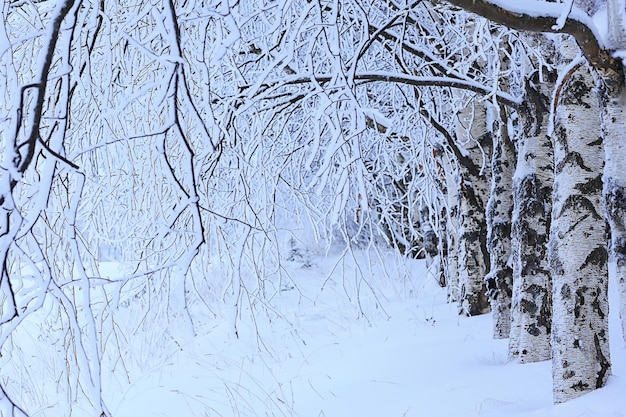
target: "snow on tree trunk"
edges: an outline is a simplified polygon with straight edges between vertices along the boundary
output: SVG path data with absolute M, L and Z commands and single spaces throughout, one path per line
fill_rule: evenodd
M 607 218 L 610 226 L 612 255 L 616 265 L 616 275 L 619 287 L 620 301 L 619 309 L 621 318 L 623 338 L 626 342 L 626 146 L 623 141 L 626 133 L 626 89 L 621 75 L 617 73 L 603 74 L 604 89 L 602 121 L 604 136 L 604 146 L 606 162 L 604 173 L 604 196 Z
M 501 125 L 498 133 L 494 134 L 493 153 L 491 164 L 491 190 L 487 208 L 487 245 L 490 256 L 491 270 L 485 279 L 493 313 L 493 336 L 497 339 L 509 338 L 510 328 L 510 315 L 512 288 L 512 270 L 509 262 L 511 253 L 511 220 L 513 204 L 511 189 L 515 162 L 515 150 L 509 136 L 507 121 L 503 110 L 502 115 L 506 119 L 501 121 Z
M 522 363 L 546 360 L 551 357 L 550 335 L 551 331 L 552 301 L 552 290 L 547 251 L 550 229 L 550 217 L 552 201 L 554 170 L 552 142 L 548 134 L 550 97 L 553 91 L 556 78 L 556 73 L 545 73 L 541 81 L 537 72 L 530 77 L 526 87 L 527 97 L 525 106 L 520 112 L 524 120 L 524 131 L 518 142 L 518 155 L 516 171 L 513 182 L 514 204 L 512 235 L 513 292 L 511 333 L 509 344 L 509 354 L 511 358 L 518 358 Z
M 486 294 L 485 277 L 490 268 L 490 261 L 487 249 L 486 205 L 489 194 L 489 158 L 492 141 L 492 135 L 487 127 L 487 113 L 484 103 L 472 103 L 459 112 L 457 119 L 457 138 L 469 157 L 471 164 L 459 163 L 460 176 L 459 193 L 459 205 L 460 225 L 458 238 L 459 252 L 459 303 L 460 313 L 471 316 L 487 313 L 491 308 Z
M 603 386 L 611 372 L 609 356 L 608 313 L 607 289 L 608 283 L 606 236 L 606 226 L 602 203 L 602 171 L 604 163 L 600 125 L 600 111 L 594 87 L 594 80 L 585 64 L 580 61 L 564 70 L 562 81 L 556 89 L 554 102 L 556 107 L 553 133 L 555 160 L 555 177 L 549 258 L 553 282 L 552 354 L 553 358 L 553 393 L 555 402 L 561 403 Z

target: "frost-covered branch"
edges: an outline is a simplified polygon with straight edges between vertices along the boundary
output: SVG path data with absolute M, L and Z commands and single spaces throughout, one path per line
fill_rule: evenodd
M 444 0 L 448 3 L 462 8 L 468 11 L 479 15 L 493 22 L 521 31 L 548 33 L 563 33 L 571 35 L 575 40 L 589 62 L 596 68 L 616 70 L 621 71 L 621 60 L 611 56 L 611 51 L 607 50 L 590 17 L 583 11 L 574 6 L 564 22 L 560 21 L 566 4 L 534 0 L 526 0 L 522 2 L 511 0 Z
M 485 86 L 473 81 L 447 77 L 439 77 L 435 76 L 429 77 L 414 76 L 407 74 L 379 71 L 377 72 L 358 72 L 354 74 L 353 78 L 359 85 L 376 82 L 404 84 L 417 87 L 450 87 L 482 94 L 488 95 L 493 93 L 493 88 Z M 313 82 L 325 86 L 335 80 L 335 75 L 315 75 L 307 76 L 289 76 L 275 82 L 259 85 L 252 95 L 256 99 L 266 97 L 271 97 L 271 93 L 277 89 L 285 86 L 307 84 Z M 499 91 L 495 93 L 495 97 L 500 103 L 513 107 L 518 107 L 521 103 L 521 99 L 506 93 Z M 246 90 L 254 88 L 251 86 L 240 86 L 240 89 L 247 93 Z
M 26 111 L 23 107 L 19 109 L 20 113 L 20 119 L 23 117 L 28 117 L 28 131 L 25 135 L 25 142 L 17 145 L 17 151 L 21 154 L 16 167 L 18 172 L 23 174 L 29 166 L 35 153 L 36 145 L 40 137 L 40 133 L 41 121 L 44 109 L 44 103 L 46 90 L 53 58 L 61 27 L 61 25 L 74 6 L 74 0 L 64 0 L 58 4 L 56 11 L 47 36 L 47 43 L 43 51 L 40 66 L 38 78 L 37 82 L 26 87 L 22 91 L 22 100 L 26 90 L 33 90 L 34 97 L 33 102 L 33 108 Z M 26 148 L 25 152 L 18 151 L 23 147 Z M 15 186 L 15 179 L 11 186 Z

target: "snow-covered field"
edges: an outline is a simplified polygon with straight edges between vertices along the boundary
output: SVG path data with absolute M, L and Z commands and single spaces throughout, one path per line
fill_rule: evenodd
M 493 416 L 614 417 L 626 415 L 626 357 L 617 319 L 613 313 L 611 325 L 613 372 L 607 387 L 557 407 L 552 404 L 549 362 L 521 365 L 507 360 L 507 341 L 491 339 L 491 315 L 472 318 L 458 317 L 454 306 L 447 304 L 445 294 L 426 273 L 423 261 L 404 261 L 391 254 L 375 255 L 358 252 L 341 261 L 337 255 L 311 257 L 311 266 L 302 268 L 302 262 L 286 262 L 285 266 L 294 281 L 283 283 L 283 290 L 264 307 L 256 307 L 254 319 L 244 305 L 238 321 L 238 339 L 229 321 L 209 316 L 195 322 L 199 336 L 190 339 L 161 357 L 155 356 L 125 375 L 105 375 L 104 391 L 112 414 L 117 417 L 158 416 L 295 416 L 310 417 Z

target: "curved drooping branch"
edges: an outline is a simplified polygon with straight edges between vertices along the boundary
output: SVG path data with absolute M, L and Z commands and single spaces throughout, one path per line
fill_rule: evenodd
M 494 92 L 493 89 L 483 85 L 477 82 L 449 77 L 432 77 L 414 76 L 406 74 L 381 71 L 374 71 L 370 72 L 357 72 L 354 76 L 354 80 L 361 83 L 380 82 L 386 82 L 425 87 L 447 87 L 456 88 L 486 95 L 494 94 L 497 101 L 501 104 L 516 108 L 521 104 L 521 100 L 507 93 L 501 92 Z M 256 86 L 247 85 L 239 87 L 242 92 L 246 91 L 246 96 L 255 96 L 265 98 L 272 92 L 283 86 L 307 84 L 313 81 L 319 84 L 325 84 L 333 81 L 335 77 L 331 75 L 321 74 L 319 75 L 297 75 L 285 78 L 279 81 L 272 82 L 272 81 Z M 252 94 L 248 90 L 252 90 Z
M 16 145 L 19 156 L 19 148 L 26 146 L 25 154 L 20 155 L 16 168 L 19 173 L 24 173 L 33 159 L 37 142 L 40 137 L 39 131 L 43 114 L 43 110 L 46 88 L 54 54 L 55 49 L 62 23 L 70 11 L 74 6 L 75 0 L 67 0 L 60 4 L 52 22 L 46 47 L 39 74 L 40 78 L 37 83 L 25 87 L 22 91 L 22 97 L 26 88 L 34 88 L 35 94 L 34 107 L 32 110 L 32 118 L 26 138 L 25 144 Z M 17 180 L 12 180 L 11 185 L 11 190 L 17 184 Z M 21 112 L 20 116 L 24 113 L 20 107 Z
M 521 31 L 548 33 L 561 33 L 571 35 L 574 39 L 591 65 L 598 69 L 611 70 L 622 72 L 621 60 L 611 56 L 611 51 L 606 49 L 602 44 L 588 15 L 575 7 L 564 22 L 558 23 L 562 18 L 564 5 L 560 3 L 552 3 L 534 0 L 526 0 L 522 3 L 504 0 L 444 0 L 449 4 L 459 7 L 467 11 L 481 16 L 493 22 Z

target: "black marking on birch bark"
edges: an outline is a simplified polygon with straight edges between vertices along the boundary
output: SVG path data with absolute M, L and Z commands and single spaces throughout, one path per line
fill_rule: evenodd
M 611 366 L 609 361 L 604 354 L 602 350 L 601 345 L 598 334 L 594 334 L 594 344 L 596 351 L 596 359 L 600 365 L 600 369 L 598 372 L 598 377 L 596 381 L 596 388 L 601 388 L 606 382 L 608 375 L 610 375 L 610 370 Z
M 569 284 L 564 284 L 561 288 L 560 294 L 562 299 L 567 299 L 571 298 L 571 290 Z
M 609 177 L 604 179 L 604 199 L 606 215 L 610 226 L 608 230 L 611 235 L 611 248 L 616 264 L 620 267 L 626 266 L 626 188 L 618 184 L 614 177 Z
M 551 316 L 552 307 L 550 291 L 546 288 L 535 284 L 532 284 L 523 292 L 520 306 L 523 312 L 526 313 L 535 320 L 526 331 L 534 336 L 540 335 L 540 328 L 546 328 L 546 334 L 550 334 L 552 325 Z
M 424 250 L 428 256 L 434 257 L 438 254 L 439 242 L 438 236 L 432 228 L 424 230 L 426 228 L 422 226 L 423 234 L 422 238 Z M 421 222 L 424 226 L 429 222 L 430 212 L 428 205 L 424 204 L 420 210 Z
M 591 304 L 592 308 L 596 313 L 600 319 L 604 319 L 606 317 L 606 313 L 602 310 L 599 298 L 601 297 L 600 291 L 594 294 L 593 293 L 593 298 Z
M 604 194 L 606 213 L 607 216 L 611 222 L 611 229 L 618 229 L 621 231 L 626 231 L 626 223 L 624 222 L 626 211 L 626 188 L 618 184 L 614 178 L 610 177 L 605 179 Z
M 581 380 L 575 384 L 571 385 L 571 388 L 576 391 L 580 391 L 583 392 L 588 390 L 589 386 L 589 384 L 587 383 L 585 383 Z
M 549 213 L 546 212 L 546 202 L 551 202 L 553 190 L 551 186 L 543 186 L 537 175 L 533 173 L 534 174 L 528 175 L 521 180 L 519 186 L 519 196 L 520 210 L 525 218 L 529 215 L 544 217 L 547 218 Z
M 468 206 L 476 208 L 480 213 L 484 213 L 484 203 L 481 198 L 479 198 L 472 184 L 475 182 L 484 182 L 484 178 L 480 176 L 474 177 L 476 181 L 471 181 L 471 184 L 464 180 L 462 180 L 461 185 L 461 190 L 464 195 L 464 199 L 468 202 Z M 474 216 L 474 212 L 475 211 L 471 210 L 466 213 L 470 216 Z
M 509 237 L 511 233 L 511 223 L 507 222 L 497 222 L 492 225 L 492 239 L 490 240 L 496 240 L 502 237 Z
M 533 316 L 536 314 L 539 309 L 537 305 L 532 299 L 524 298 L 523 298 L 520 303 L 521 310 L 525 313 L 527 313 Z
M 576 74 L 571 77 L 566 88 L 561 96 L 561 104 L 579 106 L 589 109 L 592 108 L 588 102 L 587 97 L 592 90 L 584 78 L 582 74 Z
M 543 292 L 542 298 L 542 302 L 540 310 L 540 314 L 536 317 L 538 325 L 546 329 L 546 334 L 551 334 L 552 328 L 552 302 L 551 291 L 547 290 Z
M 487 275 L 485 281 L 487 288 L 487 294 L 490 300 L 496 300 L 501 294 L 505 294 L 508 299 L 512 296 L 512 289 L 511 285 L 513 273 L 512 269 L 507 266 Z
M 589 179 L 587 182 L 577 184 L 574 188 L 579 191 L 584 195 L 596 195 L 600 193 L 603 187 L 602 173 L 594 178 Z
M 569 379 L 575 376 L 575 371 L 571 370 L 568 370 L 563 373 L 563 379 Z
M 574 314 L 575 318 L 580 318 L 581 314 L 581 309 L 584 307 L 585 303 L 585 293 L 587 292 L 588 288 L 587 286 L 583 286 L 581 287 L 576 289 L 575 293 L 574 310 Z
M 626 265 L 626 238 L 620 237 L 619 238 L 613 237 L 612 242 L 612 250 L 615 261 L 618 267 L 622 267 Z
M 568 138 L 567 130 L 563 126 L 559 125 L 557 129 L 555 129 L 553 133 L 553 137 L 555 142 L 555 145 L 558 145 L 563 148 L 566 153 L 569 153 L 569 149 Z
M 530 335 L 535 336 L 535 337 L 540 335 L 541 334 L 541 330 L 537 327 L 535 323 L 531 323 L 526 330 Z
M 542 121 L 545 114 L 549 112 L 549 105 L 551 98 L 542 92 L 540 87 L 546 83 L 553 85 L 557 79 L 557 71 L 544 71 L 544 78 L 543 82 L 540 80 L 539 71 L 535 71 L 526 81 L 526 99 L 521 106 L 520 111 L 524 116 L 524 130 L 527 135 L 537 136 L 540 135 L 542 128 Z
M 523 257 L 522 262 L 522 266 L 521 270 L 522 276 L 532 276 L 536 275 L 540 273 L 545 273 L 550 272 L 541 267 L 542 259 L 540 255 L 532 254 L 528 254 Z M 529 242 L 529 244 L 533 244 Z
M 436 256 L 438 253 L 438 247 L 439 243 L 437 235 L 434 231 L 431 230 L 424 233 L 423 240 L 424 249 L 427 254 L 432 257 Z
M 565 167 L 569 165 L 579 167 L 587 172 L 593 172 L 593 170 L 585 165 L 584 161 L 580 153 L 576 152 L 568 152 L 564 158 L 556 165 L 556 174 L 561 173 Z
M 581 213 L 588 213 L 596 219 L 604 219 L 604 217 L 599 214 L 596 209 L 594 203 L 584 196 L 580 195 L 569 195 L 566 199 L 558 215 L 559 217 L 564 216 L 564 212 L 568 210 L 575 211 Z M 577 226 L 578 222 L 576 224 L 571 226 L 568 230 L 568 232 Z
M 482 222 L 481 228 L 482 227 L 484 226 L 483 231 L 485 232 L 480 235 L 480 244 L 483 257 L 485 264 L 485 271 L 489 271 L 491 268 L 491 261 L 487 245 L 487 244 L 486 222 Z
M 579 270 L 582 270 L 587 267 L 591 265 L 596 266 L 602 266 L 607 264 L 608 260 L 608 254 L 605 246 L 600 246 L 591 251 L 587 257 L 584 262 L 580 267 Z
M 600 137 L 599 138 L 593 141 L 586 144 L 588 146 L 593 147 L 601 145 L 603 141 L 603 139 L 604 138 Z

